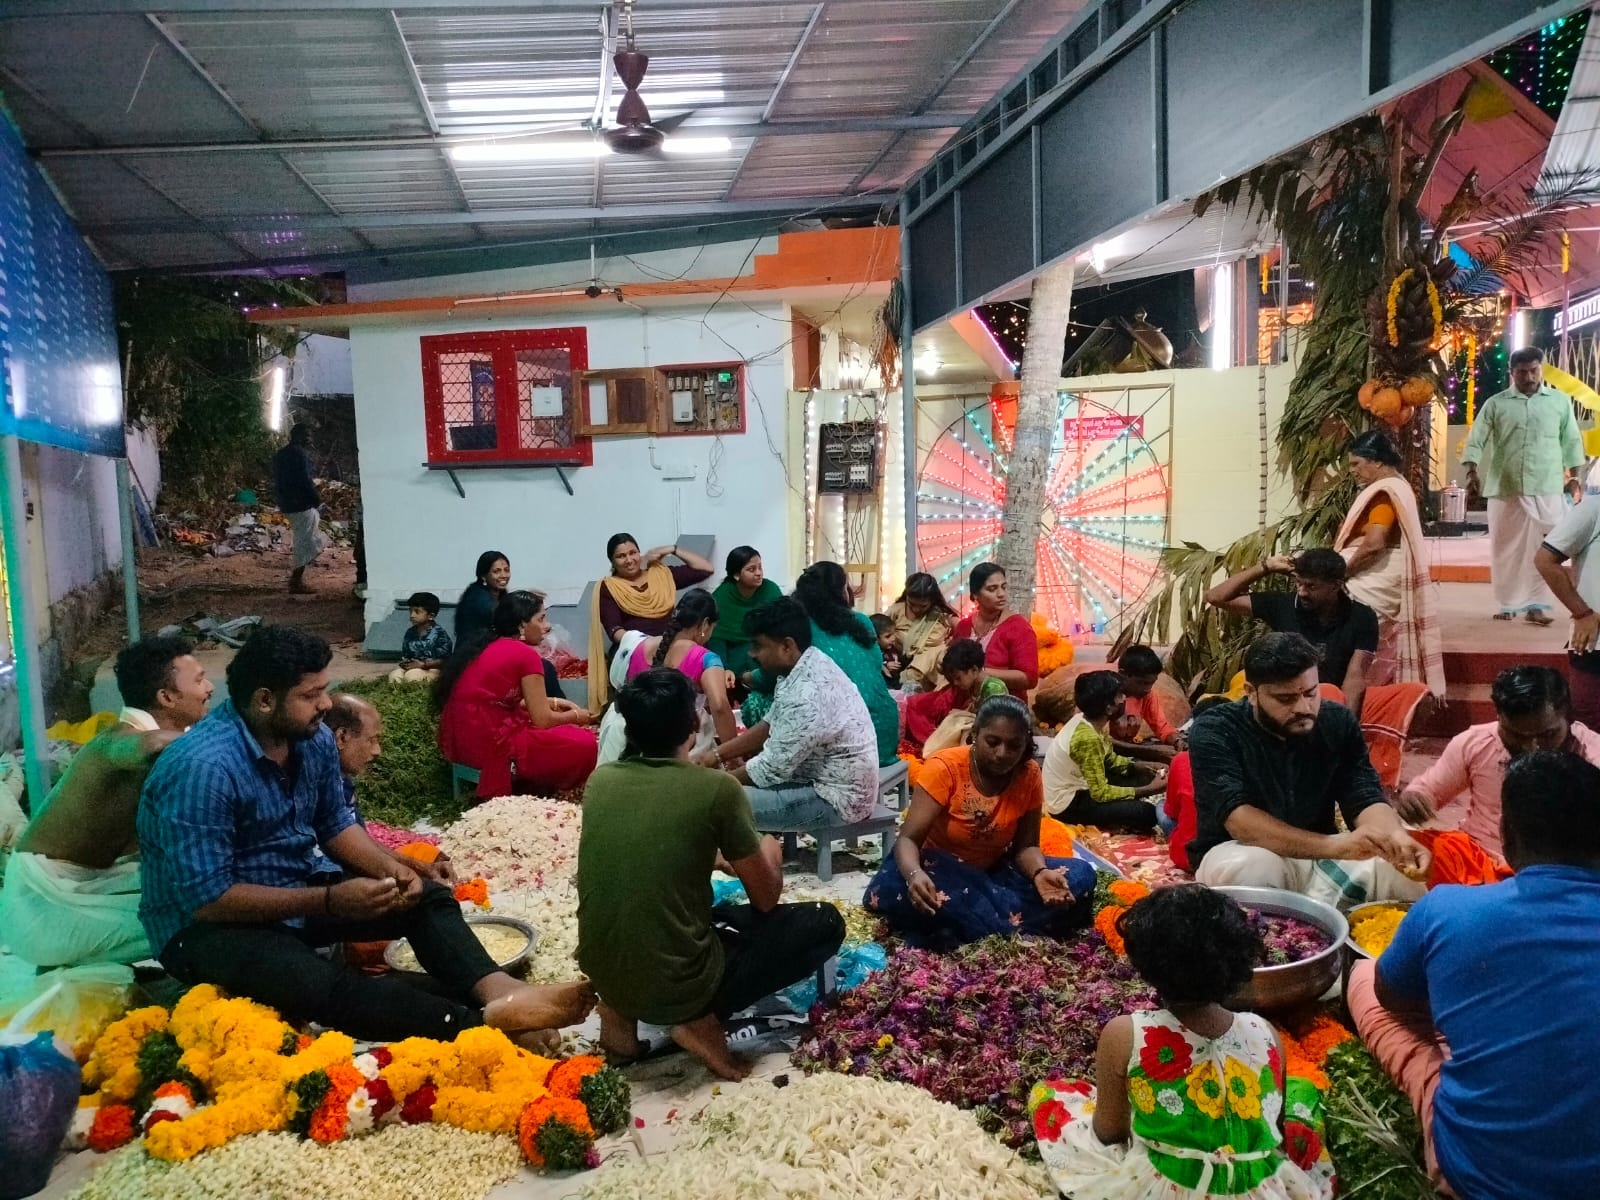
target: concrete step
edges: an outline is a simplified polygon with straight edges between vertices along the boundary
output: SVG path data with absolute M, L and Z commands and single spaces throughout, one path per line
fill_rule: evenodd
M 1435 583 L 1455 582 L 1474 583 L 1491 583 L 1490 567 L 1486 564 L 1462 564 L 1440 563 L 1430 566 L 1430 575 Z
M 1567 662 L 1565 651 L 1560 649 L 1542 650 L 1498 650 L 1490 648 L 1496 643 L 1492 629 L 1486 629 L 1482 636 L 1483 649 L 1467 651 L 1446 651 L 1443 655 L 1446 679 L 1453 702 L 1458 687 L 1473 684 L 1490 684 L 1500 672 L 1510 667 L 1522 665 L 1548 666 L 1564 671 Z
M 1447 667 L 1448 691 L 1448 704 L 1443 711 L 1436 710 L 1422 713 L 1412 725 L 1409 736 L 1413 738 L 1450 738 L 1463 731 L 1471 725 L 1489 722 L 1496 719 L 1489 683 L 1458 684 L 1450 677 Z

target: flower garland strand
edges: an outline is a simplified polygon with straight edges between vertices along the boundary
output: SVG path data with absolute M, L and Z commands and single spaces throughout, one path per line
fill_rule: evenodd
M 287 1131 L 326 1146 L 390 1124 L 434 1124 L 517 1138 L 534 1166 L 568 1170 L 595 1163 L 594 1138 L 625 1127 L 632 1101 L 627 1081 L 596 1056 L 551 1060 L 519 1048 L 502 1032 L 484 1026 L 465 1030 L 451 1044 L 413 1037 L 357 1056 L 352 1038 L 330 1030 L 314 1039 L 298 1035 L 269 1008 L 201 984 L 187 992 L 173 1009 L 137 1009 L 106 1029 L 94 1046 L 83 1073 L 85 1086 L 95 1090 L 78 1121 L 84 1143 L 103 1153 L 143 1136 L 144 1149 L 154 1158 L 177 1163 L 249 1134 Z

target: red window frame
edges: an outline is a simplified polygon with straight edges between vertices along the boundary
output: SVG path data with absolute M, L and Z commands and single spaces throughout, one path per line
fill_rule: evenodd
M 424 336 L 420 338 L 428 465 L 593 465 L 592 440 L 577 434 L 579 406 L 586 401 L 579 374 L 587 369 L 587 330 L 583 326 Z M 552 445 L 523 447 L 522 386 L 519 377 L 519 351 L 564 350 L 568 354 L 565 410 L 563 418 L 526 418 L 527 424 L 555 425 L 535 432 L 533 436 L 559 443 Z M 476 389 L 476 370 L 487 365 L 492 383 L 492 398 L 480 399 L 475 389 L 465 402 L 458 395 L 450 398 L 451 405 L 471 404 L 475 418 L 479 406 L 492 404 L 494 446 L 481 449 L 452 446 L 450 432 L 474 425 L 490 425 L 490 421 L 447 421 L 443 359 L 472 355 L 466 387 Z

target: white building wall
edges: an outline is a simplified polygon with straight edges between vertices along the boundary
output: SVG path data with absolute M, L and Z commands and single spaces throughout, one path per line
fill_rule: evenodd
M 394 602 L 421 588 L 452 601 L 472 579 L 476 556 L 485 549 L 500 549 L 512 560 L 512 586 L 545 589 L 554 604 L 575 603 L 586 583 L 607 572 L 604 543 L 613 532 L 629 531 L 646 549 L 692 532 L 714 534 L 719 557 L 736 544 L 754 544 L 779 571 L 790 558 L 787 511 L 791 487 L 802 488 L 801 467 L 784 459 L 790 323 L 782 303 L 738 301 L 644 310 L 612 302 L 533 317 L 354 327 L 351 346 L 369 583 L 366 618 L 370 627 L 392 611 Z M 721 437 L 598 437 L 591 468 L 564 468 L 576 494 L 570 496 L 550 469 L 468 469 L 456 473 L 467 495 L 460 498 L 446 473 L 422 468 L 427 458 L 420 339 L 425 335 L 585 325 L 591 369 L 745 359 L 747 433 Z M 467 277 L 454 280 L 449 291 L 491 291 Z M 408 290 L 447 294 L 435 280 Z

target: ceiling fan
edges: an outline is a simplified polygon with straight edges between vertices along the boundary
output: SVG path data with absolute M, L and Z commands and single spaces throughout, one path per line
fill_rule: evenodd
M 600 137 L 615 154 L 642 155 L 660 151 L 668 135 L 692 114 L 692 110 L 654 122 L 639 90 L 650 62 L 649 56 L 637 49 L 632 23 L 632 0 L 625 0 L 623 12 L 625 43 L 612 54 L 613 68 L 626 89 L 616 112 L 616 124 L 603 129 Z
M 668 139 L 694 113 L 692 109 L 654 120 L 639 90 L 650 62 L 649 56 L 637 48 L 632 23 L 632 0 L 623 0 L 623 29 L 621 44 L 612 52 L 612 69 L 625 89 L 616 111 L 614 124 L 604 125 L 604 114 L 611 76 L 602 77 L 595 115 L 577 125 L 542 126 L 508 133 L 480 142 L 457 144 L 450 149 L 453 159 L 463 162 L 492 162 L 593 157 L 608 154 L 660 158 L 666 153 L 726 153 L 730 141 L 724 137 Z M 613 43 L 609 19 L 603 18 L 602 32 L 608 45 Z M 586 134 L 582 141 L 558 137 L 560 131 Z

